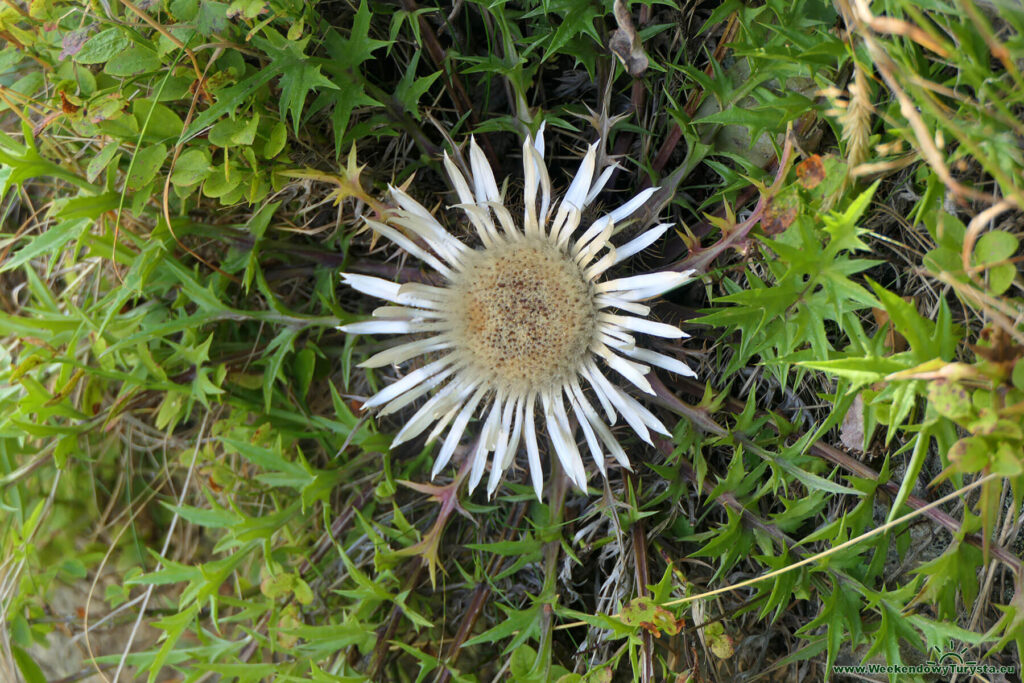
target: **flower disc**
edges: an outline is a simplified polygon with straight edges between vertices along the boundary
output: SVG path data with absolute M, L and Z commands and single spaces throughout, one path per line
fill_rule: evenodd
M 593 340 L 597 314 L 592 283 L 586 281 L 578 265 L 546 239 L 517 240 L 473 253 L 466 267 L 453 284 L 452 319 L 455 346 L 473 370 L 480 373 L 498 388 L 515 393 L 544 390 L 576 375 Z

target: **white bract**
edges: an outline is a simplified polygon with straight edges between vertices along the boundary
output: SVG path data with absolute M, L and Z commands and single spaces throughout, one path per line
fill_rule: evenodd
M 527 137 L 523 149 L 525 182 L 523 219 L 519 225 L 504 205 L 492 171 L 481 150 L 472 139 L 468 151 L 472 176 L 468 181 L 445 154 L 444 163 L 466 215 L 478 233 L 481 244 L 476 250 L 452 236 L 425 208 L 400 189 L 390 188 L 398 207 L 387 224 L 367 219 L 367 225 L 444 276 L 445 286 L 393 282 L 370 276 L 343 273 L 343 281 L 356 290 L 395 304 L 375 309 L 372 320 L 341 326 L 348 333 L 413 335 L 413 340 L 382 351 L 360 365 L 370 368 L 402 363 L 428 353 L 433 359 L 380 391 L 363 405 L 388 415 L 432 393 L 396 434 L 392 447 L 420 435 L 433 424 L 428 441 L 445 435 L 433 468 L 434 476 L 447 465 L 475 414 L 483 419 L 470 459 L 469 487 L 475 489 L 491 462 L 487 491 L 492 494 L 524 441 L 533 486 L 539 499 L 544 481 L 535 415 L 538 411 L 554 452 L 573 483 L 585 491 L 587 476 L 570 417 L 574 416 L 590 454 L 604 476 L 607 454 L 629 470 L 628 458 L 610 429 L 620 415 L 639 437 L 650 444 L 650 431 L 668 435 L 668 430 L 650 411 L 605 375 L 607 367 L 645 393 L 655 393 L 646 377 L 652 365 L 683 375 L 696 375 L 686 364 L 670 356 L 636 346 L 635 332 L 674 340 L 688 336 L 676 327 L 647 319 L 650 309 L 639 301 L 655 297 L 686 282 L 694 271 L 653 273 L 610 280 L 601 279 L 606 269 L 652 244 L 671 226 L 660 224 L 618 248 L 610 244 L 617 224 L 630 217 L 656 191 L 649 188 L 580 231 L 582 213 L 607 183 L 612 166 L 595 179 L 597 144 L 591 145 L 562 200 L 553 211 L 551 182 L 543 159 L 543 125 L 535 141 Z M 596 409 L 583 385 L 597 401 Z

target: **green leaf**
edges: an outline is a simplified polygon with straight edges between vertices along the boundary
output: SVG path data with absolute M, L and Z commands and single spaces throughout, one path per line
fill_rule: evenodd
M 348 38 L 332 41 L 330 37 L 339 35 L 335 33 L 328 37 L 328 48 L 333 68 L 340 72 L 354 70 L 364 62 L 373 58 L 373 52 L 390 44 L 388 41 L 382 41 L 370 38 L 369 34 L 371 19 L 371 13 L 366 0 L 360 0 L 360 5 L 352 21 Z
M 103 147 L 89 162 L 86 169 L 86 177 L 89 182 L 94 182 L 107 166 L 114 158 L 120 147 L 120 142 L 114 141 Z
M 972 413 L 973 409 L 970 395 L 959 383 L 941 380 L 930 382 L 928 389 L 928 401 L 939 414 L 953 420 L 958 420 L 966 417 Z
M 223 115 L 236 110 L 240 105 L 244 104 L 255 91 L 279 73 L 278 69 L 273 63 L 259 70 L 236 85 L 217 92 L 217 102 L 197 117 L 180 136 L 177 144 L 182 144 L 198 135 L 220 119 Z
M 306 397 L 311 383 L 316 363 L 316 352 L 311 348 L 307 347 L 300 350 L 296 353 L 293 365 L 294 369 L 294 373 L 297 385 L 297 394 L 302 400 Z
M 213 170 L 209 153 L 205 148 L 194 148 L 187 149 L 178 157 L 171 174 L 171 181 L 174 185 L 182 187 L 189 187 L 200 183 L 212 174 Z
M 242 182 L 245 179 L 241 170 L 236 166 L 228 162 L 221 166 L 213 168 L 213 172 L 209 174 L 203 185 L 203 194 L 208 197 L 215 198 L 224 197 L 237 188 Z
M 46 683 L 47 679 L 42 670 L 32 657 L 26 652 L 16 645 L 11 645 L 11 652 L 17 665 L 19 670 L 27 683 Z
M 103 72 L 116 77 L 128 77 L 157 70 L 161 67 L 161 60 L 155 51 L 147 47 L 139 45 L 134 45 L 128 49 L 117 53 L 107 61 Z
M 888 314 L 894 330 L 905 337 L 915 356 L 921 360 L 931 359 L 939 356 L 941 352 L 935 334 L 935 323 L 921 315 L 914 304 L 908 302 L 869 279 L 869 283 Z
M 1014 235 L 1000 230 L 996 230 L 983 234 L 976 244 L 973 256 L 976 264 L 986 267 L 988 284 L 989 289 L 996 295 L 1002 294 L 1009 288 L 1017 274 L 1017 267 L 1010 261 L 1019 248 L 1019 241 Z
M 152 625 L 165 631 L 165 637 L 157 654 L 154 658 L 152 665 L 149 669 L 148 683 L 153 683 L 159 675 L 168 656 L 174 648 L 184 631 L 195 619 L 200 607 L 198 604 L 193 604 L 185 610 L 153 622 Z
M 415 52 L 410 62 L 403 77 L 395 89 L 395 98 L 404 105 L 405 109 L 417 120 L 422 119 L 419 110 L 419 100 L 442 73 L 440 70 L 430 75 L 416 79 L 416 72 L 421 52 Z
M 315 658 L 336 656 L 338 652 L 344 652 L 351 646 L 355 646 L 364 652 L 369 652 L 377 641 L 377 635 L 372 624 L 363 623 L 354 618 L 349 618 L 340 623 L 321 626 L 304 625 L 293 629 L 285 629 L 285 633 L 304 639 L 304 643 L 296 646 L 296 650 L 306 656 Z
M 228 22 L 227 13 L 230 7 L 227 3 L 218 2 L 203 0 L 198 1 L 198 12 L 195 18 L 197 29 L 202 36 L 209 37 L 225 30 L 228 26 Z
M 797 365 L 830 373 L 848 380 L 852 382 L 854 388 L 880 381 L 890 374 L 906 369 L 909 364 L 889 357 L 868 356 L 870 357 L 854 357 L 823 361 L 808 361 L 798 362 Z
M 184 505 L 177 506 L 164 501 L 160 501 L 166 508 L 176 513 L 188 522 L 209 528 L 230 528 L 244 519 L 241 515 L 221 508 L 209 509 L 202 509 Z
M 253 144 L 257 131 L 260 117 L 257 113 L 251 119 L 224 120 L 213 126 L 209 132 L 208 139 L 211 145 L 228 148 L 236 146 Z
M 126 183 L 128 189 L 138 190 L 149 184 L 155 177 L 167 157 L 167 146 L 161 142 L 142 148 L 137 151 L 132 160 L 128 173 Z
M 118 27 L 111 27 L 100 32 L 87 40 L 80 51 L 74 56 L 74 60 L 81 64 L 96 64 L 105 62 L 130 47 L 132 43 L 124 30 Z
M 560 22 L 545 52 L 544 61 L 548 60 L 568 43 L 579 36 L 586 35 L 591 37 L 596 43 L 600 44 L 600 39 L 595 29 L 594 20 L 603 17 L 605 13 L 600 4 L 587 0 L 551 0 L 544 4 L 544 12 L 549 16 L 559 17 Z
M 79 218 L 75 220 L 65 220 L 50 228 L 38 236 L 33 237 L 31 241 L 0 266 L 0 272 L 5 272 L 19 267 L 38 256 L 47 255 L 53 257 L 57 256 L 68 242 L 79 239 L 91 225 L 91 220 Z
M 183 121 L 175 112 L 165 105 L 148 99 L 137 99 L 132 102 L 132 110 L 138 121 L 146 139 L 160 141 L 177 139 L 183 129 Z
M 224 442 L 251 462 L 265 470 L 269 475 L 259 475 L 259 479 L 273 486 L 282 486 L 300 489 L 309 484 L 314 478 L 310 472 L 300 464 L 287 461 L 280 453 L 280 446 L 273 450 L 235 439 L 223 438 Z
M 298 133 L 303 108 L 308 94 L 322 88 L 337 90 L 338 86 L 321 73 L 321 65 L 312 63 L 312 59 L 303 52 L 313 36 L 297 41 L 289 41 L 274 31 L 267 29 L 267 39 L 258 39 L 254 41 L 272 57 L 273 63 L 281 72 L 279 107 L 282 119 L 290 114 L 295 132 Z
M 824 216 L 824 230 L 831 235 L 832 239 L 829 245 L 830 252 L 834 254 L 841 250 L 849 251 L 864 250 L 870 250 L 869 246 L 858 237 L 871 231 L 855 227 L 867 208 L 878 186 L 880 181 L 876 181 L 872 186 L 857 196 L 842 213 L 832 212 Z
M 287 129 L 285 123 L 281 121 L 276 121 L 270 133 L 264 146 L 262 154 L 264 158 L 269 159 L 274 157 L 282 151 L 287 141 Z
M 974 257 L 978 265 L 987 265 L 1012 258 L 1019 246 L 1018 238 L 1009 233 L 999 230 L 995 230 L 986 233 L 976 242 L 974 253 Z

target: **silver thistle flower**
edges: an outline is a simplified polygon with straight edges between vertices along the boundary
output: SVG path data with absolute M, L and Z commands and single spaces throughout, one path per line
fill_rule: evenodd
M 696 376 L 686 364 L 674 358 L 636 345 L 635 332 L 676 340 L 688 336 L 676 327 L 647 319 L 650 309 L 641 303 L 687 282 L 693 271 L 655 273 L 602 281 L 605 270 L 650 246 L 672 225 L 662 223 L 616 249 L 611 243 L 616 225 L 629 217 L 649 199 L 656 188 L 644 190 L 620 207 L 597 219 L 576 237 L 583 211 L 599 193 L 611 175 L 611 165 L 595 179 L 598 142 L 591 145 L 551 220 L 552 187 L 544 161 L 543 125 L 534 141 L 528 136 L 523 146 L 525 208 L 521 227 L 504 205 L 493 172 L 474 139 L 468 148 L 472 178 L 468 181 L 445 153 L 444 163 L 466 215 L 479 235 L 481 247 L 474 249 L 452 236 L 425 208 L 401 190 L 390 188 L 398 208 L 389 221 L 422 239 L 429 251 L 391 225 L 367 219 L 368 226 L 443 275 L 446 285 L 400 284 L 367 275 L 341 274 L 344 282 L 357 290 L 397 305 L 375 309 L 372 320 L 341 326 L 346 333 L 415 335 L 415 339 L 374 355 L 360 366 L 370 368 L 400 363 L 424 354 L 441 355 L 381 390 L 363 404 L 365 409 L 380 408 L 380 415 L 390 414 L 433 392 L 395 436 L 392 447 L 417 436 L 434 423 L 428 442 L 448 430 L 433 467 L 433 476 L 448 464 L 473 415 L 485 416 L 470 462 L 469 490 L 481 482 L 489 456 L 492 463 L 486 491 L 491 495 L 524 441 L 533 486 L 539 499 L 544 479 L 534 418 L 539 406 L 553 450 L 573 483 L 585 491 L 587 475 L 568 414 L 573 413 L 598 469 L 606 476 L 606 453 L 630 470 L 628 458 L 610 429 L 620 414 L 639 437 L 650 444 L 650 431 L 668 435 L 668 430 L 648 409 L 606 377 L 598 359 L 645 393 L 655 393 L 645 376 L 653 365 L 683 375 Z M 594 409 L 580 381 L 587 382 L 604 415 Z

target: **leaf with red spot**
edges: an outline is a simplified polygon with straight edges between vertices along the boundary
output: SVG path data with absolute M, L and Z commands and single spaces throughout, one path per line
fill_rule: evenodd
M 641 597 L 629 602 L 622 610 L 620 614 L 621 621 L 626 625 L 645 629 L 657 638 L 663 632 L 671 636 L 678 634 L 682 627 L 682 620 L 677 620 L 672 613 L 649 598 Z
M 767 199 L 762 221 L 762 228 L 766 235 L 774 235 L 782 233 L 795 221 L 799 211 L 799 196 L 793 186 L 784 189 L 774 196 Z
M 821 156 L 817 154 L 814 154 L 796 165 L 796 171 L 799 184 L 806 189 L 812 189 L 817 186 L 825 179 L 826 173 L 824 165 Z

